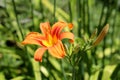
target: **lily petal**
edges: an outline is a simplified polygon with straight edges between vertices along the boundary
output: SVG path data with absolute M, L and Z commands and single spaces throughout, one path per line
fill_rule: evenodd
M 69 23 L 68 26 L 71 31 L 73 28 L 73 24 L 71 23 Z
M 63 28 L 67 26 L 67 23 L 60 21 L 56 23 L 55 23 L 52 28 L 51 33 L 53 35 L 57 35 L 58 36 L 60 32 L 61 32 Z
M 45 39 L 45 37 L 39 33 L 37 32 L 30 32 L 26 37 L 24 41 L 23 40 L 22 44 L 33 44 L 42 45 L 42 42 L 41 41 Z
M 60 40 L 64 39 L 65 38 L 71 39 L 70 40 L 70 42 L 74 42 L 74 37 L 73 33 L 69 32 L 62 32 L 60 35 Z
M 51 28 L 49 22 L 44 22 L 46 23 L 41 23 L 40 26 L 40 28 L 43 34 L 45 34 L 45 35 L 51 32 Z
M 53 47 L 48 48 L 49 53 L 53 56 L 57 58 L 63 58 L 65 55 L 66 54 L 65 51 L 64 47 L 61 41 L 57 41 L 59 42 L 55 44 L 57 45 L 51 46 Z
M 38 48 L 35 53 L 34 58 L 37 62 L 38 61 L 42 62 L 42 57 L 44 53 L 47 49 L 48 48 Z

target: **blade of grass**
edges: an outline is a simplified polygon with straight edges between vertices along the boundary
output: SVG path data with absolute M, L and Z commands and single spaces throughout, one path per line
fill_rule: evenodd
M 78 13 L 77 11 L 78 14 L 77 15 L 78 22 L 77 20 L 78 28 L 78 36 L 81 37 L 81 28 L 82 30 L 80 21 L 81 17 L 81 1 L 79 0 L 77 0 L 77 5 L 76 5 Z
M 102 22 L 104 14 L 105 5 L 105 1 L 104 4 L 103 3 L 101 14 L 98 25 L 98 34 L 100 32 L 102 28 L 101 27 Z
M 65 20 L 69 21 L 70 20 L 69 15 L 60 8 L 56 7 L 56 18 L 59 20 L 67 21 Z M 45 5 L 46 9 L 47 7 L 48 9 L 52 14 L 54 11 L 54 6 L 47 0 L 42 0 L 42 4 Z
M 54 0 L 54 10 L 53 14 L 54 20 L 54 24 L 56 21 L 56 0 Z
M 5 77 L 4 73 L 2 72 L 0 72 L 0 79 L 2 80 L 6 80 Z
M 89 35 L 91 35 L 90 32 L 90 15 L 89 4 L 89 0 L 86 1 L 87 14 L 87 31 Z
M 70 22 L 72 22 L 72 16 L 71 5 L 71 0 L 69 0 L 68 3 L 69 10 Z
M 33 67 L 35 78 L 35 80 L 42 80 L 42 78 L 40 73 L 40 69 L 39 62 L 38 62 L 33 59 L 31 59 Z
M 42 15 L 42 19 L 40 20 L 44 21 L 45 18 L 43 14 L 44 14 L 44 11 L 43 7 L 42 0 L 40 0 L 40 10 Z
M 27 55 L 25 64 L 26 64 L 28 70 L 28 74 L 30 74 L 34 73 L 35 77 L 36 75 L 36 72 L 35 74 L 33 70 L 34 68 L 34 64 L 31 60 L 31 58 L 26 46 L 25 45 L 24 50 Z M 12 0 L 14 10 L 17 23 L 19 30 L 21 34 L 21 39 L 23 40 L 24 35 L 23 34 L 19 21 L 17 14 L 16 5 L 14 0 Z M 36 76 L 39 77 L 37 79 L 37 80 L 41 80 L 42 79 L 38 79 L 40 77 Z M 33 66 L 32 67 L 32 65 L 33 65 Z M 37 72 L 37 74 L 38 74 L 38 73 Z
M 18 19 L 16 7 L 15 2 L 16 1 L 12 0 L 13 7 L 16 19 L 19 31 L 20 31 L 21 37 L 20 39 L 23 40 L 24 35 L 23 34 L 21 27 L 19 23 L 19 19 Z
M 64 62 L 62 58 L 61 62 L 61 66 L 64 79 L 65 80 L 67 80 L 64 68 L 63 62 Z
M 32 25 L 32 32 L 34 29 L 34 16 L 33 9 L 33 5 L 32 0 L 30 0 L 31 13 Z
M 117 19 L 117 6 L 116 6 L 114 15 L 113 16 L 113 21 L 112 28 L 111 39 L 112 43 L 111 41 L 111 53 L 112 53 L 114 41 L 115 29 L 116 19 L 117 21 L 116 17 Z

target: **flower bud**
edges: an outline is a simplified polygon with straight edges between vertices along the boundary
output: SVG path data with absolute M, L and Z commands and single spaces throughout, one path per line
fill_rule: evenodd
M 103 40 L 109 29 L 109 24 L 106 24 L 106 25 L 102 30 L 94 42 L 93 42 L 92 46 L 96 46 L 97 45 Z

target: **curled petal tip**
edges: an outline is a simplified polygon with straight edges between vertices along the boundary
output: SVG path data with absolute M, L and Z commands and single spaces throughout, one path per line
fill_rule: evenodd
M 74 40 L 70 39 L 69 41 L 70 43 L 74 43 Z
M 43 62 L 42 61 L 42 57 L 38 56 L 39 55 L 34 55 L 34 59 L 37 61 Z
M 23 45 L 26 43 L 22 42 L 20 43 Z
M 24 41 L 22 41 L 21 44 L 23 45 L 28 44 Z
M 42 59 L 39 59 L 33 58 L 37 61 L 42 62 Z
M 65 54 L 64 54 L 60 57 L 63 58 L 65 57 Z
M 38 48 L 35 53 L 34 58 L 37 62 L 38 61 L 42 62 L 42 57 L 47 48 Z
M 69 23 L 68 26 L 71 31 L 73 28 L 73 24 L 71 23 Z
M 60 34 L 60 40 L 61 40 L 65 38 L 66 38 L 70 39 L 70 42 L 74 42 L 74 34 L 70 32 L 64 32 Z

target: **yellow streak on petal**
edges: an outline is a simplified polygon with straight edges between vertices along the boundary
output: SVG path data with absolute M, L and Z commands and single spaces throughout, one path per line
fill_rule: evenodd
M 50 44 L 45 40 L 41 42 L 46 46 L 47 47 L 53 46 Z
M 48 49 L 49 53 L 53 56 L 57 58 L 63 58 L 64 57 L 66 53 L 65 52 L 64 47 L 61 41 L 58 41 L 56 44 L 49 48 Z
M 46 47 L 50 47 L 54 45 L 58 40 L 56 36 L 51 36 L 49 33 L 47 36 L 47 39 L 42 41 L 42 42 Z

